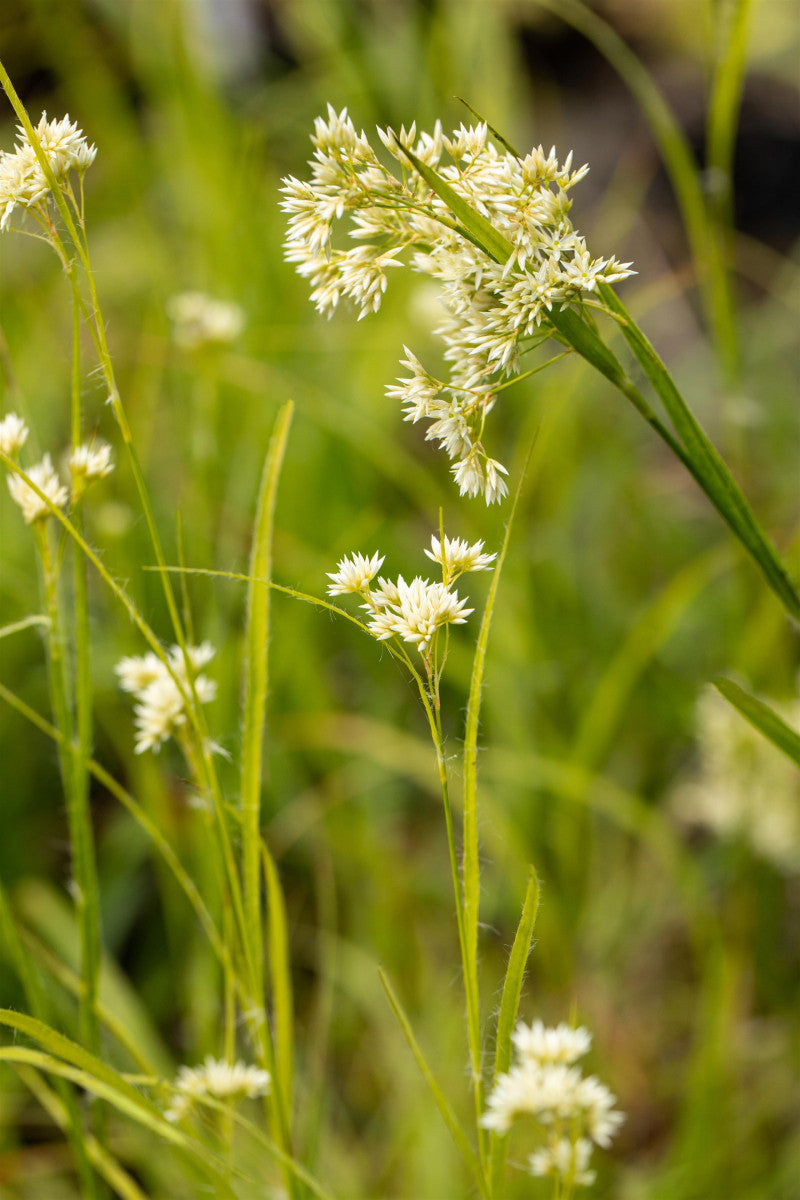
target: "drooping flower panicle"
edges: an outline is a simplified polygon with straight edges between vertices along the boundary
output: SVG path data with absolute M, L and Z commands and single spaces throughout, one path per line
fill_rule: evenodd
M 595 292 L 599 281 L 613 282 L 631 275 L 630 265 L 612 258 L 592 258 L 584 240 L 571 224 L 569 191 L 587 174 L 588 166 L 572 169 L 572 154 L 560 165 L 553 147 L 547 155 L 540 146 L 521 159 L 493 144 L 485 123 L 459 128 L 448 138 L 437 121 L 433 132 L 378 130 L 382 143 L 404 168 L 400 179 L 381 163 L 363 131 L 358 134 L 345 109 L 339 114 L 329 105 L 327 117 L 315 120 L 311 182 L 285 179 L 283 209 L 290 215 L 285 256 L 312 285 L 312 299 L 320 312 L 329 316 L 343 298 L 355 303 L 361 317 L 379 308 L 391 268 L 399 266 L 404 254 L 415 270 L 432 277 L 440 284 L 445 315 L 436 332 L 442 339 L 450 377 L 442 381 L 429 374 L 408 348 L 403 364 L 409 372 L 387 391 L 401 401 L 407 421 L 430 420 L 427 438 L 438 442 L 453 462 L 452 473 L 462 495 L 483 495 L 489 504 L 506 496 L 505 467 L 489 456 L 483 444 L 484 423 L 501 382 L 519 375 L 521 355 L 547 338 L 552 305 L 574 303 Z M 507 262 L 498 263 L 461 234 L 450 210 L 412 166 L 404 148 L 437 172 L 456 194 L 493 225 L 512 247 Z M 345 249 L 334 243 L 334 227 L 348 217 L 348 235 L 359 244 Z
M 537 1020 L 530 1027 L 520 1022 L 512 1036 L 517 1057 L 509 1070 L 498 1077 L 481 1121 L 483 1126 L 501 1135 L 508 1133 L 514 1123 L 525 1118 L 535 1120 L 545 1144 L 530 1156 L 528 1165 L 531 1175 L 554 1178 L 575 1185 L 591 1185 L 595 1174 L 588 1167 L 593 1145 L 607 1148 L 625 1118 L 615 1107 L 616 1098 L 596 1077 L 583 1075 L 575 1063 L 588 1052 L 592 1037 L 584 1027 L 572 1028 L 564 1024 L 549 1029 Z

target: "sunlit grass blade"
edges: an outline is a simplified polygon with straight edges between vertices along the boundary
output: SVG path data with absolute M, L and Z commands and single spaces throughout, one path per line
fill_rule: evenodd
M 756 729 L 800 767 L 800 735 L 766 704 L 750 694 L 728 678 L 719 677 L 713 680 L 714 686 L 727 701 Z
M 71 993 L 79 994 L 80 978 L 75 972 L 79 959 L 78 932 L 73 911 L 58 890 L 41 880 L 28 880 L 16 888 L 14 897 L 21 928 L 20 935 L 34 958 Z M 125 1048 L 144 1073 L 171 1076 L 175 1069 L 174 1059 L 167 1051 L 141 997 L 128 981 L 111 956 L 106 954 L 101 962 L 98 985 L 98 1016 L 105 1027 Z
M 727 543 L 699 556 L 680 570 L 632 623 L 618 650 L 608 664 L 581 715 L 570 760 L 575 765 L 590 769 L 599 766 L 623 723 L 632 703 L 632 695 L 640 676 L 711 582 L 733 565 L 732 545 Z
M 43 984 L 35 965 L 26 950 L 9 903 L 5 888 L 0 879 L 0 951 L 15 972 L 23 987 L 27 1004 L 32 1013 L 41 1021 L 45 1021 L 49 1014 L 49 1003 Z M 65 1114 L 65 1127 L 70 1146 L 74 1154 L 79 1179 L 87 1200 L 93 1200 L 97 1193 L 97 1183 L 90 1165 L 86 1142 L 86 1132 L 83 1127 L 79 1106 L 73 1089 L 66 1080 L 58 1080 L 57 1088 Z
M 260 1145 L 291 1175 L 292 1179 L 303 1185 L 314 1196 L 321 1200 L 333 1200 L 333 1197 L 305 1167 L 292 1156 L 284 1151 L 258 1127 L 240 1113 L 233 1112 L 233 1121 Z
M 120 1112 L 185 1152 L 221 1190 L 218 1194 L 233 1198 L 234 1192 L 228 1180 L 232 1174 L 240 1174 L 237 1170 L 225 1162 L 200 1142 L 190 1137 L 164 1119 L 157 1108 L 120 1076 L 106 1068 L 100 1074 L 86 1066 L 80 1067 L 51 1054 L 21 1046 L 1 1046 L 0 1060 L 13 1064 L 20 1063 L 34 1067 L 49 1075 L 69 1080 L 90 1093 L 105 1100 Z M 94 1058 L 95 1067 L 103 1068 L 103 1064 Z M 0 1009 L 0 1021 L 6 1018 Z
M 660 358 L 648 340 L 609 285 L 600 283 L 599 294 L 608 307 L 621 318 L 622 333 L 664 406 L 696 472 L 695 476 L 723 518 L 755 560 L 773 590 L 793 617 L 800 620 L 800 597 L 783 563 L 758 522 L 745 498 L 718 452 L 688 407 Z
M 494 1070 L 494 1079 L 509 1069 L 511 1058 L 511 1035 L 516 1023 L 523 982 L 540 901 L 540 886 L 536 869 L 531 865 L 521 915 L 508 961 L 498 1017 Z
M 393 1011 L 442 1117 L 464 1161 L 478 1185 L 482 1197 L 487 1195 L 486 1183 L 479 1162 L 459 1121 L 437 1081 L 417 1041 L 407 1015 L 385 972 L 379 968 L 379 977 Z
M 481 1032 L 478 975 L 478 938 L 480 891 L 480 868 L 477 801 L 477 748 L 481 697 L 490 631 L 501 573 L 506 556 L 522 487 L 525 479 L 530 453 L 519 482 L 506 526 L 503 542 L 496 561 L 476 643 L 470 682 L 465 728 L 463 759 L 463 842 L 462 865 L 463 913 L 465 955 L 464 965 L 476 1107 L 476 1120 L 480 1120 L 483 1109 L 483 1086 L 481 1054 Z M 486 1140 L 485 1130 L 478 1124 L 479 1138 L 485 1155 Z
M 241 775 L 243 902 L 258 996 L 263 996 L 263 975 L 260 826 L 263 745 L 268 677 L 270 590 L 267 584 L 271 575 L 272 539 L 278 482 L 294 406 L 288 401 L 278 414 L 264 464 L 253 531 L 249 571 L 245 641 Z
M 93 760 L 89 760 L 88 766 L 91 774 L 123 805 L 148 836 L 162 857 L 192 906 L 220 963 L 224 966 L 230 957 L 213 919 L 199 891 L 169 842 L 155 823 L 133 797 L 101 766 Z M 0 682 L 0 698 L 48 737 L 58 744 L 62 740 L 60 732 L 44 718 L 7 688 Z
M 268 910 L 268 939 L 276 1073 L 275 1087 L 280 1089 L 284 1111 L 291 1127 L 294 1065 L 294 1027 L 290 951 L 285 901 L 274 860 L 266 845 L 262 840 L 263 862 Z
M 88 1158 L 97 1169 L 98 1173 L 122 1200 L 149 1200 L 145 1194 L 115 1156 L 99 1144 L 96 1138 L 90 1135 L 86 1138 L 85 1147 Z M 21 1063 L 10 1064 L 57 1126 L 63 1130 L 67 1128 L 69 1119 L 64 1105 L 55 1092 L 45 1081 L 37 1070 Z M 65 1080 L 56 1077 L 55 1085 L 68 1086 Z
M 511 1059 L 512 1048 L 511 1035 L 516 1023 L 524 978 L 539 906 L 540 890 L 539 881 L 535 868 L 531 866 L 521 915 L 509 957 L 503 988 L 497 1025 L 494 1071 L 494 1080 L 509 1069 Z M 507 1137 L 499 1135 L 492 1131 L 490 1139 L 490 1169 L 493 1195 L 499 1196 L 502 1192 L 507 1151 Z

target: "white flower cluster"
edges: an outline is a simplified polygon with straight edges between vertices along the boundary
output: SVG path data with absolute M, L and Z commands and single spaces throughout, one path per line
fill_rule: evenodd
M 551 306 L 575 302 L 596 289 L 599 279 L 610 283 L 628 277 L 631 264 L 590 256 L 585 241 L 570 223 L 568 191 L 586 174 L 588 167 L 571 170 L 571 153 L 562 165 L 539 146 L 522 159 L 494 146 L 485 124 L 460 128 L 447 138 L 437 122 L 433 132 L 378 130 L 382 142 L 404 168 L 401 180 L 381 164 L 363 132 L 357 133 L 345 109 L 339 114 L 329 105 L 327 117 L 315 120 L 311 182 L 285 179 L 283 209 L 290 215 L 285 256 L 312 285 L 312 299 L 320 312 L 330 315 L 342 297 L 354 302 L 363 316 L 378 309 L 387 284 L 387 269 L 398 266 L 403 251 L 410 251 L 412 267 L 440 282 L 446 316 L 436 332 L 442 339 L 450 377 L 443 382 L 428 373 L 409 350 L 403 364 L 411 373 L 388 391 L 402 401 L 407 421 L 431 420 L 427 437 L 439 442 L 453 462 L 452 472 L 462 495 L 483 495 L 488 504 L 505 496 L 504 468 L 488 456 L 482 443 L 484 422 L 500 382 L 519 375 L 521 354 L 546 339 Z M 449 208 L 410 165 L 401 147 L 407 147 L 512 244 L 508 261 L 499 265 L 460 232 Z M 333 226 L 348 213 L 350 237 L 360 243 L 351 249 L 332 245 Z
M 107 443 L 97 440 L 92 443 L 77 446 L 70 456 L 69 465 L 72 482 L 72 492 L 63 484 L 54 468 L 49 454 L 45 454 L 40 462 L 25 470 L 30 483 L 18 475 L 9 473 L 7 483 L 12 498 L 22 511 L 24 520 L 29 524 L 46 518 L 51 514 L 48 505 L 31 484 L 46 496 L 53 507 L 64 508 L 70 499 L 74 502 L 79 499 L 88 484 L 109 474 L 113 468 L 111 448 Z M 29 431 L 25 421 L 15 413 L 9 413 L 0 423 L 0 450 L 9 457 L 15 459 L 27 440 Z
M 625 1118 L 615 1107 L 616 1098 L 595 1076 L 585 1076 L 575 1064 L 589 1049 L 592 1037 L 585 1028 L 571 1028 L 563 1023 L 548 1029 L 538 1019 L 530 1027 L 520 1023 L 512 1035 L 517 1057 L 510 1070 L 498 1078 L 482 1119 L 483 1126 L 501 1135 L 507 1134 L 515 1121 L 525 1117 L 534 1117 L 544 1137 L 544 1145 L 529 1157 L 528 1167 L 532 1176 L 553 1178 L 571 1186 L 588 1185 L 594 1181 L 594 1172 L 588 1169 L 593 1145 L 607 1148 Z
M 31 209 L 40 204 L 50 192 L 50 186 L 40 163 L 24 129 L 20 126 L 18 130 L 18 143 L 13 152 L 3 152 L 0 156 L 0 230 L 6 229 L 16 205 Z M 45 156 L 58 183 L 65 181 L 70 171 L 74 170 L 82 175 L 95 159 L 97 151 L 95 145 L 90 145 L 76 123 L 70 121 L 68 113 L 60 120 L 48 121 L 44 112 L 35 131 Z
M 371 616 L 367 628 L 379 641 L 396 637 L 415 645 L 423 656 L 428 656 L 436 632 L 447 624 L 463 624 L 473 610 L 465 607 L 467 602 L 451 589 L 451 585 L 461 574 L 489 569 L 496 555 L 483 552 L 483 541 L 470 546 L 463 540 L 444 537 L 444 541 L 434 535 L 431 539 L 431 548 L 424 553 L 442 567 L 442 582 L 432 582 L 419 576 L 407 583 L 401 575 L 394 582 L 379 576 L 375 590 L 371 585 L 385 558 L 377 553 L 369 559 L 359 553 L 344 558 L 338 563 L 336 572 L 328 573 L 331 583 L 327 588 L 330 595 L 354 593 L 365 599 L 362 608 Z
M 24 519 L 27 525 L 46 518 L 50 515 L 50 508 L 39 493 L 43 493 L 54 507 L 64 508 L 69 500 L 69 491 L 61 482 L 53 467 L 50 454 L 45 454 L 39 463 L 27 469 L 26 473 L 39 492 L 20 476 L 9 474 L 7 481 L 10 494 L 15 503 L 20 507 Z
M 800 872 L 800 772 L 785 756 L 754 728 L 713 688 L 700 694 L 696 708 L 696 720 L 699 768 L 695 777 L 678 785 L 671 796 L 672 811 L 685 824 L 707 828 L 722 838 L 741 838 L 749 844 L 755 853 L 785 872 Z M 771 704 L 787 723 L 800 730 L 800 699 L 785 705 Z
M 174 1093 L 171 1105 L 165 1112 L 166 1119 L 173 1123 L 183 1119 L 191 1109 L 195 1101 L 204 1097 L 212 1097 L 221 1100 L 258 1097 L 269 1093 L 271 1082 L 269 1072 L 241 1062 L 230 1063 L 207 1056 L 202 1066 L 197 1068 L 181 1067 L 173 1085 Z
M 135 753 L 140 754 L 149 749 L 158 752 L 162 743 L 175 733 L 186 721 L 186 696 L 191 695 L 192 687 L 199 703 L 206 704 L 216 697 L 216 683 L 199 672 L 214 656 L 214 648 L 206 641 L 196 647 L 187 646 L 187 655 L 193 672 L 190 686 L 184 655 L 179 646 L 173 646 L 168 653 L 170 669 L 152 651 L 142 656 L 124 657 L 115 668 L 122 689 L 136 697 L 135 716 L 136 736 Z
M 167 303 L 167 313 L 173 323 L 173 339 L 182 349 L 192 351 L 211 344 L 224 344 L 232 342 L 239 336 L 244 326 L 244 313 L 238 305 L 216 299 L 200 292 L 191 291 L 174 295 Z

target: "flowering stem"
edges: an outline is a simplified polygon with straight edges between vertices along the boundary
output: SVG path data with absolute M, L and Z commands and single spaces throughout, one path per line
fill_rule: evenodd
M 100 904 L 95 847 L 91 819 L 88 762 L 91 751 L 92 729 L 92 691 L 87 579 L 87 562 L 76 546 L 72 546 L 74 598 L 75 693 L 76 747 L 70 758 L 72 777 L 72 797 L 68 806 L 76 882 L 85 902 L 79 913 L 81 920 L 81 976 L 86 1014 L 82 1019 L 88 1049 L 98 1055 L 100 1050 L 100 1033 L 97 1009 L 102 951 L 100 921 Z M 80 346 L 81 312 L 73 291 L 73 343 L 71 385 L 71 436 L 73 454 L 81 442 L 81 350 Z M 95 1101 L 94 1106 L 98 1116 L 97 1136 L 102 1146 L 105 1141 L 105 1124 L 102 1107 Z M 79 502 L 72 516 L 78 533 L 83 535 L 83 513 Z
M 428 720 L 436 755 L 445 818 L 446 830 L 464 980 L 469 1050 L 475 1103 L 479 1153 L 483 1182 L 482 1191 L 487 1197 L 490 1193 L 487 1168 L 487 1135 L 480 1122 L 484 1107 L 479 998 L 477 982 L 477 969 L 476 952 L 470 954 L 465 919 L 465 904 L 455 836 L 439 701 L 438 683 L 432 696 L 428 696 L 421 679 L 416 677 Z
M 100 955 L 99 898 L 92 828 L 88 803 L 87 745 L 85 741 L 84 717 L 80 715 L 77 741 L 75 734 L 59 606 L 57 569 L 54 564 L 46 522 L 38 519 L 33 526 L 42 569 L 48 618 L 48 671 L 52 709 L 59 734 L 59 760 L 66 802 L 72 854 L 73 891 L 80 942 L 81 972 L 81 989 L 79 1006 L 81 1038 L 91 1053 L 98 1053 L 100 1042 L 100 1029 L 97 1007 Z M 81 684 L 86 688 L 88 682 L 84 679 Z

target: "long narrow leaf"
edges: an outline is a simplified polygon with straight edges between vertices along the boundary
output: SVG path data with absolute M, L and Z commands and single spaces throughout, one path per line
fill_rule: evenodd
M 745 691 L 731 680 L 720 676 L 713 681 L 714 686 L 727 701 L 736 708 L 745 719 L 796 764 L 800 768 L 800 735 L 793 729 L 765 703 Z
M 24 946 L 4 888 L 0 880 L 0 945 L 4 956 L 10 961 L 22 984 L 28 1006 L 39 1020 L 44 1021 L 48 1014 L 48 999 L 38 972 Z M 64 1110 L 67 1136 L 75 1158 L 79 1178 L 88 1200 L 97 1195 L 96 1180 L 89 1163 L 86 1144 L 86 1136 L 77 1100 L 73 1088 L 64 1080 L 58 1080 L 56 1085 Z
M 485 1195 L 485 1184 L 478 1159 L 469 1142 L 465 1133 L 437 1081 L 416 1039 L 408 1017 L 385 972 L 379 968 L 379 977 L 393 1011 L 442 1117 L 465 1163 L 474 1177 L 483 1195 Z
M 145 1194 L 117 1160 L 108 1150 L 101 1147 L 97 1139 L 90 1135 L 85 1140 L 85 1147 L 88 1158 L 105 1180 L 122 1200 L 148 1200 Z M 69 1120 L 63 1103 L 37 1070 L 22 1063 L 11 1064 L 17 1073 L 55 1123 L 63 1130 L 68 1127 Z M 67 1080 L 57 1077 L 55 1081 L 56 1086 L 68 1087 Z
M 511 1034 L 516 1023 L 523 982 L 540 901 L 540 885 L 536 869 L 530 865 L 527 887 L 521 915 L 509 957 L 498 1016 L 494 1072 L 494 1079 L 508 1070 L 511 1062 Z
M 657 353 L 610 286 L 600 283 L 598 291 L 603 300 L 621 319 L 622 332 L 650 382 L 662 401 L 689 458 L 696 468 L 696 476 L 714 505 L 759 566 L 767 581 L 793 617 L 800 620 L 800 597 L 782 561 L 755 517 L 749 505 L 718 452 L 688 407 Z
M 277 1078 L 276 1087 L 280 1088 L 285 1113 L 289 1119 L 292 1111 L 294 1045 L 293 1001 L 287 920 L 285 902 L 275 863 L 266 845 L 262 842 L 264 872 L 266 884 L 268 911 L 269 960 L 272 995 L 273 1022 Z
M 249 568 L 250 582 L 248 586 L 245 641 L 243 723 L 241 769 L 242 848 L 244 906 L 248 935 L 251 941 L 251 958 L 256 976 L 254 983 L 260 996 L 263 990 L 263 954 L 260 855 L 261 832 L 260 827 L 263 742 L 268 676 L 270 590 L 268 586 L 272 567 L 272 540 L 278 481 L 293 411 L 293 404 L 289 401 L 279 412 L 266 456 L 257 506 Z
M 494 1073 L 494 1079 L 508 1070 L 511 1059 L 511 1035 L 516 1023 L 523 982 L 539 905 L 540 891 L 539 881 L 535 868 L 531 866 L 521 915 L 509 957 L 503 989 L 497 1027 Z M 490 1142 L 490 1167 L 493 1195 L 499 1195 L 502 1189 L 507 1151 L 507 1137 L 497 1135 L 493 1131 Z
M 105 1100 L 122 1113 L 184 1151 L 197 1162 L 222 1190 L 219 1194 L 231 1197 L 235 1194 L 225 1178 L 231 1173 L 239 1173 L 199 1142 L 189 1137 L 162 1116 L 156 1108 L 118 1075 L 116 1084 L 106 1076 L 100 1077 L 89 1069 L 83 1069 L 50 1054 L 20 1046 L 2 1046 L 0 1050 L 0 1061 L 26 1064 L 54 1076 L 69 1080 L 90 1093 Z

